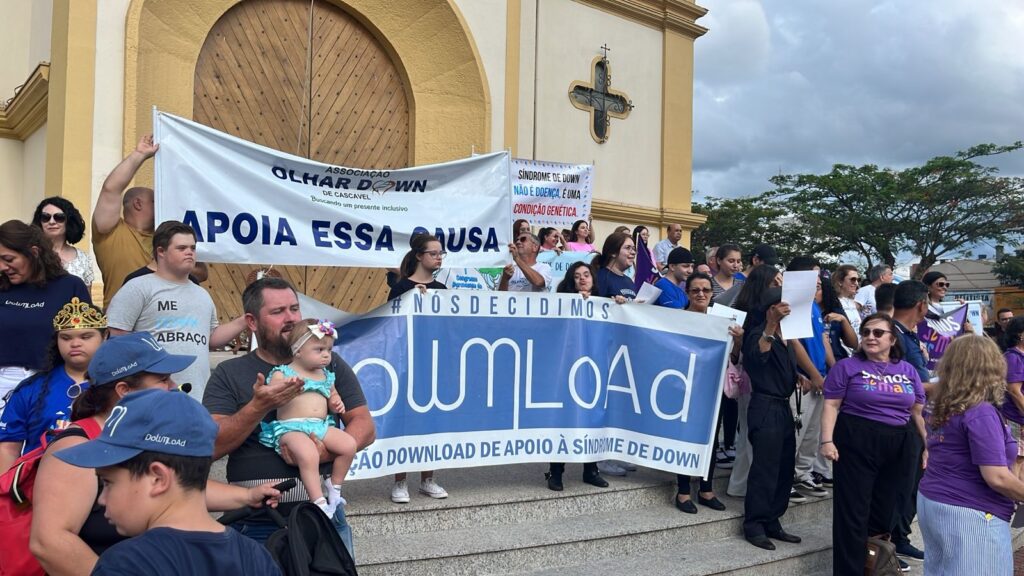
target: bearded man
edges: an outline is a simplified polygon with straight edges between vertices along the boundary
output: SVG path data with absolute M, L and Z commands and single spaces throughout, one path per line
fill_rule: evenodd
M 266 375 L 273 367 L 289 363 L 293 355 L 288 340 L 292 329 L 302 318 L 296 292 L 288 282 L 279 278 L 265 277 L 247 286 L 242 296 L 246 324 L 256 337 L 258 347 L 247 355 L 222 362 L 214 370 L 206 387 L 203 403 L 219 426 L 215 447 L 214 460 L 227 455 L 227 481 L 232 484 L 247 486 L 296 479 L 296 486 L 281 496 L 279 509 L 286 517 L 295 503 L 309 500 L 290 455 L 285 449 L 280 455 L 259 443 L 260 422 L 276 420 L 276 410 L 303 392 L 303 381 L 296 377 L 272 385 Z M 358 380 L 351 368 L 336 354 L 332 354 L 332 361 L 328 368 L 335 374 L 335 386 L 347 409 L 340 417 L 346 432 L 355 439 L 360 451 L 375 440 L 375 427 Z M 257 518 L 240 522 L 233 526 L 243 534 L 262 542 L 278 528 L 269 518 Z M 346 545 L 352 551 L 351 531 L 346 521 L 344 507 L 339 506 L 332 520 Z M 331 457 L 318 439 L 310 435 L 321 451 L 321 475 L 330 474 Z

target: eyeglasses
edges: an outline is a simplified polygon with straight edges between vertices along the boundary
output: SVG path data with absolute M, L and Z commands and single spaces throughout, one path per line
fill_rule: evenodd
M 51 219 L 57 223 L 65 223 L 67 219 L 66 214 L 62 213 L 41 213 L 40 218 L 40 222 L 43 223 L 49 222 Z
M 944 282 L 938 281 L 933 283 L 933 285 L 939 288 L 949 288 L 952 284 L 948 282 Z
M 860 331 L 862 337 L 866 337 L 871 336 L 877 339 L 881 338 L 885 334 L 891 334 L 891 331 L 877 328 L 865 328 Z
M 688 293 L 693 294 L 701 294 L 712 293 L 714 289 L 710 288 L 693 288 L 689 290 L 688 289 Z
M 430 251 L 423 251 L 422 253 L 435 258 L 444 258 L 447 254 L 447 252 L 442 250 L 434 250 Z

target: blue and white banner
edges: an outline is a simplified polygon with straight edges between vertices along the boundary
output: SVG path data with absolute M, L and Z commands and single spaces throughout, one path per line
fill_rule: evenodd
M 588 462 L 614 458 L 676 473 L 704 475 L 713 456 L 714 433 L 729 347 L 728 319 L 689 312 L 629 304 L 617 305 L 610 299 L 572 295 L 486 293 L 433 290 L 424 295 L 415 290 L 341 326 L 337 350 L 357 374 L 376 424 L 376 442 L 355 457 L 350 474 L 355 478 L 377 477 L 402 472 L 532 462 Z
M 154 135 L 160 147 L 155 160 L 156 221 L 181 220 L 196 230 L 199 259 L 206 262 L 383 267 L 397 267 L 409 247 L 409 236 L 420 231 L 437 236 L 448 253 L 445 264 L 463 267 L 504 266 L 511 231 L 510 158 L 507 152 L 482 155 L 442 164 L 395 170 L 369 170 L 324 164 L 274 150 L 154 109 Z
M 576 220 L 588 220 L 591 214 L 593 165 L 576 165 L 516 158 L 512 160 L 513 175 L 512 180 L 512 218 L 525 219 L 534 227 L 551 227 L 570 229 Z
M 477 268 L 452 268 L 444 267 L 436 275 L 434 279 L 444 284 L 450 289 L 457 290 L 497 291 L 503 271 L 503 267 Z M 537 262 L 549 264 L 552 270 L 552 281 L 549 292 L 556 292 L 557 286 L 565 276 L 567 269 L 576 262 L 582 261 L 591 262 L 597 254 L 582 252 L 564 252 L 546 251 L 539 254 L 537 258 Z

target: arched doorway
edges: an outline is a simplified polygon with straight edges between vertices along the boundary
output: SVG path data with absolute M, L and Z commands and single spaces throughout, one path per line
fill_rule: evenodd
M 368 29 L 344 10 L 324 0 L 250 0 L 235 5 L 220 17 L 206 36 L 195 69 L 193 93 L 193 120 L 239 137 L 290 153 L 333 164 L 361 168 L 397 168 L 410 165 L 410 102 L 402 77 L 385 48 Z M 278 268 L 301 292 L 348 311 L 366 311 L 383 302 L 387 292 L 383 269 L 305 266 Z M 211 264 L 208 284 L 222 322 L 242 314 L 240 295 L 257 263 L 233 265 Z

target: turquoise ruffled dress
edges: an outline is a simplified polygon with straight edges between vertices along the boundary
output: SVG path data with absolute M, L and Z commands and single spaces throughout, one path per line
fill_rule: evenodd
M 287 432 L 300 432 L 304 434 L 313 434 L 322 440 L 325 436 L 329 427 L 334 425 L 333 416 L 328 415 L 325 419 L 309 418 L 299 418 L 261 422 L 261 431 L 259 435 L 259 441 L 262 445 L 272 448 L 280 454 L 280 448 L 279 439 Z M 324 370 L 327 379 L 320 381 L 309 379 L 304 379 L 303 392 L 315 392 L 329 398 L 334 387 L 335 375 L 328 370 Z M 265 381 L 269 383 L 274 372 L 279 372 L 287 378 L 298 377 L 297 373 L 289 365 L 281 365 L 270 370 Z

